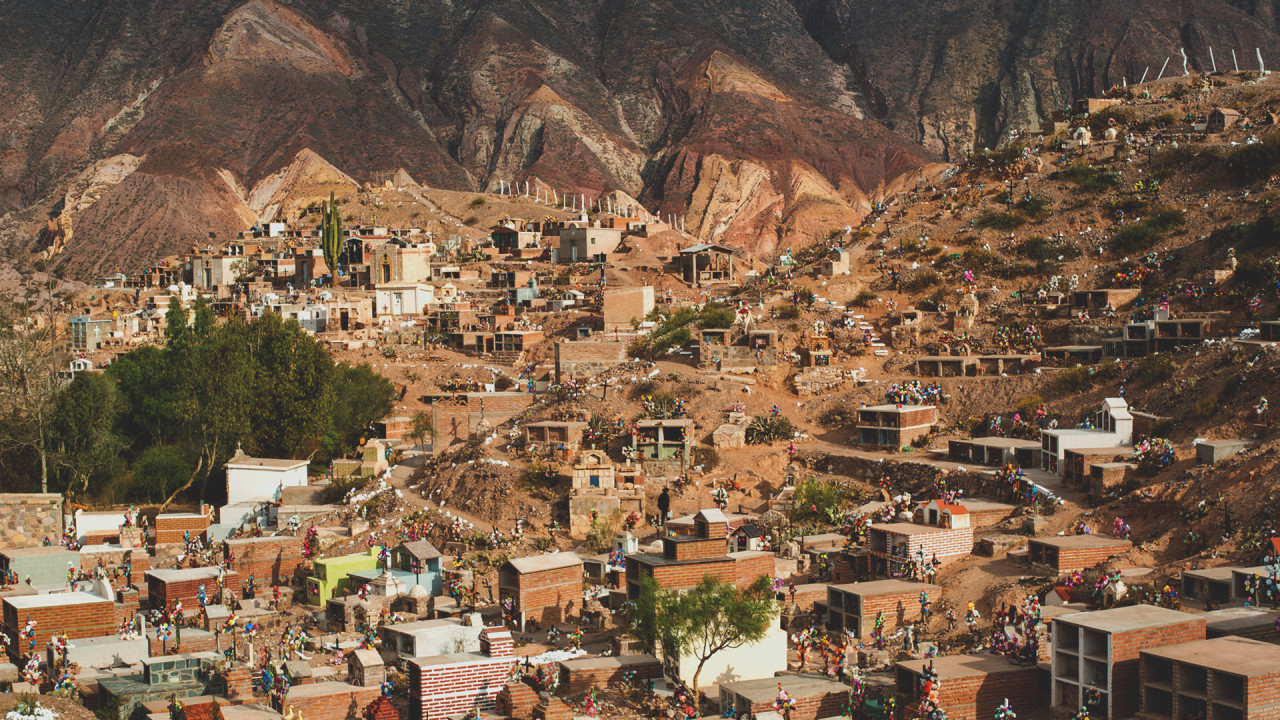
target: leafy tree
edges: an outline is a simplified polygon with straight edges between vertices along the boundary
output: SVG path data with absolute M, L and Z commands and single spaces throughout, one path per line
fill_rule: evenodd
M 707 661 L 721 651 L 740 647 L 763 639 L 776 616 L 776 604 L 769 577 L 762 576 L 743 589 L 707 575 L 689 591 L 676 592 L 662 588 L 650 575 L 642 577 L 640 595 L 631 616 L 630 632 L 648 652 L 659 650 L 667 657 L 690 656 L 698 661 L 691 681 L 691 687 L 697 692 L 700 674 Z
M 256 400 L 250 409 L 253 451 L 257 454 L 269 457 L 293 457 L 326 431 L 333 400 L 332 381 L 335 364 L 322 346 L 306 334 L 296 321 L 286 322 L 276 313 L 265 313 L 248 327 L 249 350 L 254 370 L 253 395 Z
M 407 435 L 409 439 L 415 441 L 415 444 L 422 445 L 428 437 L 434 441 L 437 436 L 436 430 L 433 425 L 431 413 L 424 411 L 418 411 L 412 418 L 410 429 Z
M 147 502 L 154 502 L 157 497 L 165 498 L 175 491 L 183 478 L 191 476 L 197 469 L 184 449 L 176 445 L 164 444 L 157 444 L 149 447 L 140 454 L 133 464 L 133 487 L 141 492 Z
M 367 363 L 354 366 L 343 364 L 338 365 L 334 374 L 334 397 L 331 416 L 331 424 L 322 444 L 331 456 L 348 452 L 356 447 L 369 430 L 371 423 L 387 415 L 392 409 L 396 394 L 395 386 L 391 381 L 375 372 Z
M 119 418 L 119 427 L 122 434 L 132 439 L 137 447 L 145 447 L 171 437 L 177 424 L 175 389 L 168 384 L 165 353 L 163 349 L 152 346 L 144 346 L 123 355 L 106 368 L 105 374 L 115 380 L 123 408 Z
M 87 375 L 59 391 L 55 366 L 49 366 L 53 383 L 47 407 L 21 391 L 32 370 L 57 355 L 24 334 L 21 347 L 5 332 L 13 324 L 0 324 L 0 442 L 0 461 L 20 463 L 24 471 L 35 466 L 41 456 L 75 494 L 89 489 L 94 478 L 108 479 L 131 462 L 134 482 L 142 484 L 149 498 L 168 492 L 164 507 L 193 486 L 207 500 L 210 482 L 239 445 L 252 454 L 273 457 L 302 457 L 322 449 L 331 456 L 346 452 L 356 445 L 372 421 L 389 413 L 395 398 L 395 386 L 368 366 L 337 365 L 320 343 L 305 333 L 297 323 L 269 312 L 247 324 L 236 317 L 222 324 L 202 299 L 187 306 L 177 300 L 169 306 L 164 347 L 142 347 L 118 358 L 102 375 Z
M 80 373 L 57 397 L 49 427 L 50 437 L 48 444 L 55 449 L 52 455 L 55 468 L 66 478 L 64 486 L 67 497 L 74 497 L 87 492 L 91 480 L 117 461 L 126 442 L 115 432 L 116 419 L 121 407 L 119 394 L 112 379 L 100 373 Z
M 247 345 L 248 328 L 237 318 L 222 326 L 213 325 L 204 319 L 205 314 L 213 315 L 201 302 L 194 309 L 193 331 L 196 341 L 190 362 L 182 365 L 189 373 L 175 384 L 190 393 L 183 419 L 182 441 L 198 462 L 192 476 L 200 475 L 200 497 L 204 499 L 210 477 L 232 453 L 232 449 L 248 437 L 252 431 L 250 410 L 263 400 L 253 396 L 254 369 Z

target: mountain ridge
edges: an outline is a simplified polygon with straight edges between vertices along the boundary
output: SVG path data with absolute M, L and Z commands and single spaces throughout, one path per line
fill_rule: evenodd
M 1127 79 L 1186 46 L 1194 69 L 1208 65 L 1207 47 L 1278 47 L 1277 4 L 1218 0 L 1004 1 L 739 0 L 730 4 L 698 0 L 527 0 L 515 4 L 468 0 L 417 6 L 358 3 L 353 0 L 146 0 L 55 0 L 0 9 L 0 21 L 16 31 L 0 55 L 0 213 L 0 242 L 16 251 L 56 256 L 76 275 L 118 265 L 126 269 L 199 240 L 229 237 L 245 213 L 233 186 L 249 188 L 286 169 L 306 150 L 357 182 L 402 169 L 423 185 L 479 192 L 526 181 L 589 197 L 619 189 L 656 213 L 679 216 L 699 237 L 768 254 L 859 220 L 895 181 L 936 159 L 960 159 L 974 146 L 994 144 L 1012 129 L 1035 129 L 1047 113 Z M 77 218 L 71 239 L 56 230 L 68 189 L 93 164 L 127 154 L 144 160 Z M 144 198 L 146 208 L 113 207 Z

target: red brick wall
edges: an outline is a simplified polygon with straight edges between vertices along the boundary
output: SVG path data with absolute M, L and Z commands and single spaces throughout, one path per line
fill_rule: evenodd
M 1047 705 L 1047 697 L 1039 691 L 1040 670 L 1035 667 L 1019 667 L 1010 665 L 1009 671 L 957 678 L 948 678 L 943 682 L 939 695 L 939 705 L 947 712 L 948 720 L 987 720 L 994 716 L 995 710 L 1006 698 L 1019 715 L 1029 714 Z M 911 696 L 901 695 L 903 688 L 899 688 L 901 702 L 906 706 L 913 706 L 919 698 L 917 694 Z
M 581 565 L 572 566 L 519 575 L 517 579 L 518 585 L 514 594 L 508 589 L 503 589 L 503 596 L 511 595 L 517 611 L 533 614 L 538 614 L 549 608 L 556 608 L 565 612 L 581 605 L 583 582 L 583 571 Z
M 241 576 L 246 578 L 252 575 L 259 591 L 271 584 L 291 584 L 297 568 L 304 566 L 307 561 L 303 555 L 303 538 L 293 536 L 276 536 L 276 537 L 252 539 L 248 538 L 228 540 L 225 545 L 227 552 L 233 553 L 234 559 L 230 567 Z
M 185 533 L 189 531 L 193 538 L 202 536 L 210 525 L 211 520 L 210 516 L 168 514 L 170 515 L 157 515 L 153 528 L 152 544 L 183 543 L 185 539 Z
M 216 640 L 213 633 L 183 633 L 179 643 L 175 637 L 171 637 L 163 644 L 155 637 L 155 633 L 149 629 L 148 638 L 148 653 L 152 657 L 200 652 L 214 652 L 225 649 L 231 645 L 233 639 L 228 635 L 224 635 L 220 640 Z M 238 646 L 243 648 L 244 640 L 237 640 Z
M 410 684 L 410 719 L 415 720 L 431 720 L 469 711 L 477 706 L 486 711 L 494 710 L 496 697 L 508 680 L 515 657 L 484 658 L 479 656 L 476 661 L 434 666 L 420 666 L 412 659 L 408 661 Z
M 832 692 L 821 695 L 797 699 L 790 715 L 791 720 L 814 720 L 840 716 L 847 697 L 847 692 Z M 750 706 L 752 715 L 773 711 L 773 701 L 755 703 Z M 783 682 L 783 689 L 787 684 Z
M 822 584 L 813 584 L 802 587 L 798 586 L 794 601 L 797 606 L 804 612 L 811 612 L 814 608 L 815 603 L 825 603 L 827 596 L 827 586 Z M 791 602 L 790 595 L 784 592 L 788 602 Z
M 292 693 L 285 698 L 284 704 L 286 708 L 291 705 L 307 720 L 344 720 L 362 717 L 366 707 L 382 696 L 380 687 L 359 687 L 341 683 L 335 685 L 335 694 L 325 696 L 294 697 Z M 314 683 L 301 687 L 314 688 Z
M 1058 556 L 1057 571 L 1062 572 L 1091 568 L 1110 559 L 1116 555 L 1129 549 L 1130 545 L 1116 545 L 1118 546 L 1087 548 L 1063 548 L 1059 550 Z
M 987 510 L 970 511 L 970 523 L 972 529 L 978 529 L 991 526 L 999 523 L 1011 516 L 1015 509 L 1013 508 L 999 508 Z
M 117 594 L 117 601 L 113 604 L 114 616 L 114 624 L 118 628 L 124 620 L 134 618 L 140 611 L 140 599 L 138 594 L 130 592 Z
M 670 542 L 664 543 L 669 547 L 673 547 L 676 560 L 704 559 L 724 556 L 726 552 L 726 542 L 722 529 L 720 537 L 714 537 L 709 539 L 693 540 L 685 540 L 681 542 Z
M 1268 624 L 1245 630 L 1228 632 L 1220 632 L 1216 634 L 1210 634 L 1210 637 L 1235 636 L 1276 644 L 1280 644 L 1280 636 L 1273 624 Z
M 1128 718 L 1138 711 L 1140 703 L 1140 664 L 1139 659 L 1141 650 L 1206 639 L 1205 619 L 1191 618 L 1182 622 L 1112 634 L 1112 662 L 1111 695 L 1112 717 Z
M 28 609 L 17 609 L 7 602 L 3 602 L 4 629 L 9 638 L 11 649 L 18 649 L 18 634 L 29 618 L 36 622 L 36 648 L 42 651 L 48 640 L 55 634 L 65 633 L 70 639 L 90 638 L 114 634 L 116 629 L 114 603 L 103 599 L 99 601 L 79 604 L 46 606 Z M 25 652 L 25 645 L 20 649 Z
M 539 702 L 538 693 L 531 687 L 522 682 L 510 682 L 499 693 L 496 699 L 496 708 L 498 713 L 519 720 L 526 720 L 532 716 L 533 709 Z
M 709 575 L 723 582 L 735 582 L 737 570 L 734 563 L 718 562 L 653 567 L 651 573 L 660 586 L 666 589 L 683 589 L 690 588 L 698 584 L 704 576 Z
M 1246 694 L 1247 720 L 1261 720 L 1273 718 L 1280 718 L 1280 676 L 1273 674 L 1265 676 L 1249 678 L 1246 687 Z
M 198 588 L 203 585 L 212 603 L 217 587 L 216 578 L 206 578 L 167 583 L 155 577 L 147 578 L 150 593 L 149 602 L 153 608 L 172 608 L 177 601 L 181 600 L 184 606 L 184 611 L 191 612 L 198 607 Z M 228 571 L 225 575 L 224 589 L 238 597 L 240 593 L 240 575 L 234 571 Z
M 878 613 L 883 612 L 886 632 L 896 628 L 901 624 L 907 624 L 920 619 L 919 590 L 908 592 L 861 596 L 861 612 L 862 636 L 868 634 L 874 625 Z M 941 588 L 934 588 L 929 590 L 931 601 L 936 604 L 941 596 Z
M 129 584 L 138 588 L 143 593 L 148 591 L 145 574 L 150 568 L 150 557 L 144 549 L 121 549 L 102 552 L 81 553 L 80 568 L 82 572 L 91 573 L 93 569 L 101 560 L 113 587 L 118 587 L 118 583 L 112 576 L 112 571 L 118 568 L 122 568 L 127 560 L 130 564 L 130 573 Z
M 253 683 L 256 673 L 248 667 L 243 665 L 225 669 L 223 673 L 223 677 L 226 694 L 231 700 L 247 700 L 253 697 Z
M 936 408 L 921 408 L 913 410 L 905 410 L 899 414 L 901 427 L 908 427 L 918 425 L 930 425 L 936 421 Z
M 464 439 L 470 435 L 469 420 L 472 413 L 481 414 L 493 427 L 526 409 L 536 397 L 528 393 L 492 396 L 470 396 L 465 405 L 456 404 L 453 398 L 432 401 L 431 407 L 433 426 L 442 440 Z M 441 442 L 441 447 L 447 446 L 449 442 Z
M 775 570 L 774 556 L 770 554 L 761 554 L 763 555 L 739 558 L 735 558 L 733 582 L 741 587 L 749 585 L 762 575 L 772 576 Z
M 661 662 L 655 658 L 650 658 L 650 662 L 638 662 L 599 668 L 576 668 L 566 667 L 564 663 L 560 663 L 560 688 L 562 694 L 574 695 L 584 693 L 593 688 L 605 688 L 612 684 L 624 682 L 624 675 L 629 671 L 634 672 L 635 679 L 642 680 L 662 677 L 663 671 Z

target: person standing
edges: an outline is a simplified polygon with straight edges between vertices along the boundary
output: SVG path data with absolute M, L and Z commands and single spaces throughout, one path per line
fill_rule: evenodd
M 671 500 L 668 487 L 664 487 L 657 501 L 659 513 L 659 527 L 665 529 L 666 524 L 669 517 Z

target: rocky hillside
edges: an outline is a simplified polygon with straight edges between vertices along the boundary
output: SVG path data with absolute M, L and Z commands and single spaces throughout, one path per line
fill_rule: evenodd
M 1047 111 L 1129 78 L 1186 46 L 1193 67 L 1208 67 L 1207 47 L 1217 47 L 1220 68 L 1236 46 L 1242 64 L 1254 67 L 1252 47 L 1275 47 L 1277 24 L 1272 4 L 1222 0 L 1109 1 L 867 0 L 536 0 L 524 2 L 372 3 L 349 0 L 149 0 L 51 0 L 0 5 L 9 40 L 0 50 L 0 168 L 0 241 L 28 253 L 43 251 L 79 274 L 139 266 L 158 254 L 240 229 L 247 218 L 281 207 L 281 179 L 309 176 L 296 165 L 326 163 L 358 184 L 403 169 L 420 184 L 464 190 L 494 189 L 502 179 L 592 195 L 620 189 L 659 212 L 681 214 L 690 233 L 768 253 L 859 220 L 879 197 L 929 160 L 954 158 L 1010 129 L 1034 127 Z

